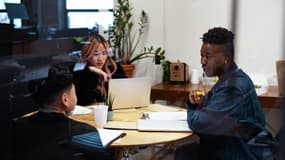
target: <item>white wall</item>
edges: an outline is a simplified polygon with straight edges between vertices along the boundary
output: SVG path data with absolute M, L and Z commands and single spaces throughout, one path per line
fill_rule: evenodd
M 143 9 L 147 13 L 148 17 L 148 26 L 146 31 L 144 35 L 146 37 L 141 45 L 141 47 L 137 50 L 139 54 L 139 52 L 142 51 L 144 46 L 147 47 L 153 46 L 156 47 L 160 47 L 164 48 L 163 44 L 164 32 L 164 28 L 163 24 L 164 16 L 163 12 L 164 8 L 164 0 L 130 0 L 131 6 L 133 6 L 134 10 L 133 9 L 134 13 L 135 22 L 138 22 L 138 17 Z M 149 58 L 136 63 L 136 67 L 134 75 L 135 77 L 146 76 L 150 76 L 152 79 L 152 84 L 155 84 L 161 82 L 162 76 L 162 70 L 160 65 L 156 65 L 153 63 L 151 58 Z
M 150 21 L 149 31 L 146 35 L 145 46 L 153 45 L 156 46 L 163 46 L 166 51 L 167 58 L 172 61 L 180 60 L 189 64 L 190 68 L 197 68 L 202 72 L 200 64 L 200 50 L 201 42 L 200 37 L 210 28 L 217 26 L 222 26 L 231 29 L 232 4 L 232 0 L 179 0 L 175 1 L 171 0 L 131 0 L 135 13 L 141 12 L 141 9 L 145 9 L 149 15 Z M 284 4 L 283 0 L 258 0 L 240 0 L 239 3 L 236 36 L 236 61 L 241 68 L 247 72 L 255 72 L 267 75 L 275 75 L 275 61 L 283 57 L 284 17 Z M 147 72 L 153 72 L 151 62 L 147 63 L 148 68 L 141 74 L 134 74 L 139 76 Z
M 210 28 L 217 26 L 223 26 L 229 28 L 231 23 L 230 19 L 231 17 L 231 1 L 227 0 L 214 0 L 216 1 L 208 0 L 179 0 L 179 2 L 171 0 L 165 0 L 165 9 L 164 26 L 165 30 L 164 45 L 168 55 L 167 55 L 170 60 L 175 61 L 178 59 L 186 62 L 190 65 L 190 69 L 193 68 L 199 69 L 201 72 L 200 57 L 200 50 L 201 42 L 200 37 Z
M 236 56 L 238 64 L 247 72 L 254 72 L 261 73 L 269 75 L 276 75 L 275 65 L 275 61 L 282 58 L 283 54 L 283 39 L 284 33 L 283 28 L 284 20 L 283 11 L 284 7 L 283 0 L 240 0 L 239 5 L 237 27 L 236 48 L 237 56 Z
M 162 47 L 163 35 L 163 9 L 163 5 L 164 1 L 162 0 L 130 0 L 130 3 L 132 7 L 133 5 L 134 17 L 136 23 L 137 23 L 139 19 L 138 15 L 139 16 L 142 10 L 143 10 L 147 13 L 148 17 L 148 24 L 147 29 L 144 35 L 145 37 L 144 42 L 144 46 L 148 47 L 148 46 L 152 45 L 156 47 Z

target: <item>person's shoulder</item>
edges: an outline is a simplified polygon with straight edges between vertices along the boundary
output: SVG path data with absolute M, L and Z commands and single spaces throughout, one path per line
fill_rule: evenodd
M 240 69 L 236 72 L 229 78 L 228 83 L 232 86 L 242 90 L 246 90 L 254 88 L 253 82 L 252 81 L 250 77 L 241 69 Z
M 97 80 L 99 75 L 95 72 L 92 72 L 87 66 L 85 69 L 81 70 L 75 71 L 73 75 L 74 75 L 74 79 L 76 84 L 82 82 L 80 81 L 84 81 L 81 83 L 88 81 L 86 82 Z
M 72 132 L 74 132 L 71 134 L 79 134 L 92 131 L 96 131 L 97 129 L 94 127 L 86 123 L 80 122 L 76 120 L 70 119 L 71 127 Z
M 87 65 L 86 64 L 85 68 L 79 70 L 75 70 L 73 71 L 74 75 L 78 75 L 85 74 L 91 71 L 89 70 Z
M 12 121 L 16 124 L 26 123 L 35 119 L 39 117 L 40 115 L 41 117 L 41 113 L 37 111 L 33 112 L 31 112 L 21 116 L 21 117 L 16 118 Z

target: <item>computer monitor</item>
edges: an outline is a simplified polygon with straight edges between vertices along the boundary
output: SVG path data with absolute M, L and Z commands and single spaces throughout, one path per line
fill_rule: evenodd
M 29 16 L 27 12 L 26 7 L 24 4 L 9 3 L 5 3 L 6 9 L 6 10 L 8 14 L 9 19 L 14 20 L 12 19 L 17 19 L 28 20 L 29 18 Z

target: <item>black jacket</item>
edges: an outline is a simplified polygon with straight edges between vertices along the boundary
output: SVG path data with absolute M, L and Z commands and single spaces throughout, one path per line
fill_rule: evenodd
M 83 105 L 90 105 L 95 102 L 94 101 L 96 98 L 96 102 L 101 102 L 103 101 L 103 97 L 99 90 L 98 91 L 97 86 L 99 82 L 99 76 L 98 74 L 93 72 L 88 69 L 88 66 L 86 66 L 84 70 L 82 70 L 74 72 L 74 81 L 76 89 L 76 94 L 78 99 L 78 103 L 76 104 Z M 114 79 L 119 78 L 126 78 L 125 72 L 124 72 L 123 68 L 119 65 L 117 65 L 118 67 L 117 71 L 112 75 L 113 80 Z M 108 92 L 108 83 L 105 83 L 105 87 Z M 110 66 L 110 70 L 112 71 L 113 70 Z
M 58 113 L 45 113 L 39 112 L 34 115 L 17 120 L 13 126 L 12 153 L 12 159 L 19 160 L 17 159 L 26 160 L 65 160 L 92 159 L 97 159 L 98 157 L 102 157 L 98 159 L 111 159 L 109 153 L 105 152 L 95 152 L 84 151 L 80 149 L 70 145 L 70 141 L 72 136 L 92 131 L 96 131 L 96 128 L 84 123 L 79 122 L 71 119 L 62 114 Z

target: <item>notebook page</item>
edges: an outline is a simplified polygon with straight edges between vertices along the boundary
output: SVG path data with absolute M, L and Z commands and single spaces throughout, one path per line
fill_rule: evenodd
M 126 135 L 127 134 L 123 131 L 121 130 L 117 130 L 105 129 L 100 128 L 96 129 L 98 130 L 102 143 L 102 144 L 105 148 L 107 146 L 114 141 L 119 138 Z

